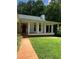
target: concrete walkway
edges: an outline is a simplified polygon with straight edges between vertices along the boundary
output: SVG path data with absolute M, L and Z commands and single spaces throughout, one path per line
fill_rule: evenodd
M 29 38 L 23 38 L 22 37 L 21 42 L 20 48 L 17 54 L 17 59 L 38 59 L 38 57 L 33 48 L 29 40 Z

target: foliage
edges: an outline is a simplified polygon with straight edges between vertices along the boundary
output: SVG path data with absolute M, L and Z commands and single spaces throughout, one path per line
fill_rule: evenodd
M 43 13 L 44 15 L 44 7 L 45 7 L 43 2 L 41 0 L 37 0 L 39 1 L 36 1 L 32 10 L 33 15 L 38 16 L 42 15 Z
M 47 18 L 46 19 L 51 21 L 55 21 L 60 22 L 61 20 L 61 15 L 60 4 L 58 3 L 51 3 L 51 4 L 47 6 L 46 16 Z
M 27 10 L 26 12 L 27 8 L 26 6 L 27 6 L 25 2 L 20 1 L 17 7 L 17 13 L 20 14 L 27 14 Z
M 53 30 L 55 34 L 55 36 L 61 37 L 61 26 L 58 27 L 57 25 L 54 25 Z
M 57 36 L 59 36 L 60 38 L 61 34 L 61 30 L 58 30 L 57 32 Z
M 18 51 L 20 47 L 21 37 L 20 35 L 17 35 L 17 51 Z
M 17 8 L 17 12 L 20 14 L 32 15 L 37 16 L 41 16 L 39 15 L 43 14 L 44 8 L 44 3 L 40 0 L 35 1 L 37 2 L 33 1 L 30 0 L 26 3 L 20 1 Z
M 49 5 L 45 6 L 42 0 L 38 0 L 34 1 L 35 0 L 29 0 L 27 3 L 20 1 L 17 7 L 17 10 L 18 14 L 23 14 L 30 15 L 39 16 L 43 14 L 45 14 L 46 18 L 46 20 L 51 21 L 61 22 L 61 7 L 60 3 L 53 2 L 52 1 Z

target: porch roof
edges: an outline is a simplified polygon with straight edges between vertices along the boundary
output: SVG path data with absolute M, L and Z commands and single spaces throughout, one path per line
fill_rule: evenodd
M 28 15 L 18 14 L 18 16 L 20 19 L 31 20 L 40 21 L 44 21 L 46 20 L 41 17 Z
M 36 16 L 32 16 L 28 15 L 18 14 L 18 18 L 20 21 L 27 22 L 27 21 L 30 22 L 42 22 L 49 23 L 60 24 L 60 22 L 47 21 L 46 20 L 41 18 L 41 17 Z

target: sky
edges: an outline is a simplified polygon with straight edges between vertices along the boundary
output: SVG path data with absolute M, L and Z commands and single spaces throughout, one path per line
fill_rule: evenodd
M 45 5 L 50 4 L 48 3 L 52 0 L 43 0 L 43 1 Z M 17 0 L 17 4 L 19 1 L 27 2 L 29 0 Z

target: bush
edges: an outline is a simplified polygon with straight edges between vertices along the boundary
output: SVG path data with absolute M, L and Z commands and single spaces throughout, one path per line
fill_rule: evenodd
M 55 36 L 61 37 L 61 30 L 57 30 L 57 33 L 56 31 Z

